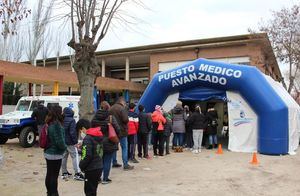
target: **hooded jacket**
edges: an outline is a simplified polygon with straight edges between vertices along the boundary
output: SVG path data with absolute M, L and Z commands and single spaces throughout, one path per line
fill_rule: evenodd
M 128 125 L 128 135 L 133 135 L 137 134 L 139 125 L 139 120 L 138 115 L 134 112 L 133 108 L 132 110 L 129 110 L 128 115 L 129 120 Z
M 48 109 L 43 105 L 39 104 L 41 105 L 37 105 L 39 106 L 35 109 L 34 110 L 31 116 L 33 118 L 36 120 L 36 124 L 39 125 L 44 125 L 45 123 L 45 119 L 48 113 Z
M 153 112 L 152 117 L 152 121 L 153 131 L 157 132 L 158 131 L 160 132 L 164 130 L 158 130 L 159 123 L 165 124 L 166 123 L 166 119 L 165 118 L 160 111 L 157 110 Z
M 139 120 L 139 128 L 138 133 L 141 134 L 146 134 L 150 133 L 152 126 L 152 122 L 151 117 L 150 115 L 145 113 L 146 112 L 140 112 L 138 116 Z
M 56 121 L 49 123 L 47 131 L 48 131 L 49 147 L 43 151 L 47 154 L 54 155 L 63 155 L 67 147 L 65 141 L 64 129 L 61 124 L 60 122 Z
M 207 126 L 207 121 L 206 117 L 201 113 L 199 112 L 195 112 L 189 117 L 188 122 L 189 126 L 193 129 L 205 129 Z
M 217 126 L 211 125 L 213 124 L 212 121 L 213 121 L 217 122 L 218 116 L 217 111 L 215 110 L 210 110 L 212 111 L 208 111 L 206 114 L 207 120 L 207 134 L 212 135 L 218 134 L 217 133 Z
M 185 112 L 184 113 L 183 108 L 181 105 L 177 105 L 172 109 L 172 113 L 173 129 L 173 133 L 185 133 L 185 121 L 187 118 Z
M 111 107 L 109 111 L 116 119 L 120 127 L 120 132 L 118 136 L 120 137 L 118 138 L 127 137 L 128 135 L 128 128 L 127 124 L 129 120 L 128 117 L 128 112 L 124 106 L 120 103 L 116 103 Z
M 81 159 L 79 165 L 80 168 L 83 172 L 90 171 L 103 168 L 103 163 L 102 159 L 103 155 L 103 145 L 102 141 L 103 139 L 103 135 L 101 131 L 100 132 L 100 127 L 95 127 L 97 128 L 91 128 L 86 131 L 86 135 L 83 140 L 82 149 L 82 154 Z
M 76 130 L 76 123 L 74 117 L 74 113 L 72 109 L 67 107 L 63 110 L 64 119 L 63 126 L 64 126 L 65 134 L 65 141 L 67 145 L 74 145 L 78 143 L 78 136 Z
M 104 153 L 111 153 L 118 150 L 118 144 L 116 144 L 112 142 L 108 139 L 109 135 L 108 130 L 108 124 L 110 121 L 110 116 L 112 116 L 112 126 L 113 126 L 115 130 L 117 135 L 119 134 L 120 130 L 120 128 L 114 116 L 110 115 L 108 111 L 103 110 L 99 109 L 101 110 L 98 110 L 93 118 L 91 123 L 93 127 L 101 127 L 101 131 L 103 135 L 103 149 Z

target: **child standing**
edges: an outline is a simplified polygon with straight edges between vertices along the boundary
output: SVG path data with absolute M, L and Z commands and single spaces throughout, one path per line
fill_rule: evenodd
M 166 155 L 169 154 L 170 154 L 169 148 L 170 136 L 172 132 L 172 122 L 171 118 L 172 119 L 171 115 L 165 112 L 164 115 L 164 116 L 166 119 L 166 124 L 164 126 L 164 144 L 166 145 L 165 150 L 166 148 Z
M 82 150 L 82 155 L 81 160 L 79 164 L 80 168 L 85 174 L 84 191 L 86 195 L 97 195 L 97 190 L 98 184 L 103 166 L 102 155 L 103 157 L 103 142 L 102 144 L 103 135 L 99 127 L 94 128 L 90 128 L 90 122 L 84 119 L 80 119 L 77 124 L 77 130 L 79 130 L 83 139 Z
M 138 114 L 134 112 L 135 105 L 134 103 L 130 103 L 129 105 L 128 120 L 129 118 L 128 127 L 128 160 L 134 163 L 138 163 L 138 162 L 135 158 L 135 152 L 137 141 L 137 134 L 139 125 L 139 121 Z
M 163 152 L 164 148 L 163 143 L 164 145 L 163 139 L 164 141 L 164 124 L 166 123 L 166 119 L 164 117 L 162 113 L 161 106 L 157 105 L 155 106 L 155 110 L 152 115 L 152 120 L 153 134 L 155 134 L 153 147 L 154 155 L 155 156 L 160 155 L 158 156 L 163 156 Z M 157 153 L 157 148 L 159 152 Z

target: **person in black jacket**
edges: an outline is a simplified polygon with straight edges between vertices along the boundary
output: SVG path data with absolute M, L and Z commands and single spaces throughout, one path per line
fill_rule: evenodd
M 39 106 L 35 109 L 34 110 L 31 116 L 32 118 L 36 120 L 36 124 L 38 129 L 38 134 L 40 135 L 42 128 L 45 124 L 45 120 L 48 113 L 48 109 L 43 105 L 43 102 L 39 102 L 38 105 Z
M 206 127 L 206 117 L 201 113 L 201 109 L 199 105 L 196 105 L 195 110 L 195 111 L 190 117 L 188 122 L 192 128 L 193 132 L 193 136 L 194 148 L 193 153 L 197 153 L 201 152 L 201 145 L 203 137 L 203 132 Z
M 138 107 L 139 113 L 138 117 L 139 119 L 138 138 L 138 157 L 141 158 L 143 157 L 148 159 L 149 158 L 148 151 L 148 140 L 149 134 L 151 130 L 152 125 L 151 116 L 145 113 L 144 111 L 144 107 L 143 105 L 139 105 Z M 144 156 L 141 155 L 145 154 L 144 155 Z M 143 149 L 143 154 L 142 152 Z
M 72 109 L 68 107 L 65 107 L 63 111 L 64 120 L 63 124 L 65 132 L 65 140 L 67 147 L 62 160 L 62 167 L 61 165 L 62 173 L 62 179 L 66 179 L 70 177 L 72 174 L 67 171 L 67 162 L 69 154 L 71 155 L 73 168 L 75 172 L 74 179 L 76 180 L 83 181 L 84 177 L 81 173 L 79 166 L 77 145 L 78 141 L 78 135 L 76 129 L 76 123 L 74 117 L 74 113 Z
M 102 101 L 100 107 L 101 107 L 96 113 L 91 123 L 93 128 L 94 127 L 101 127 L 101 131 L 103 134 L 103 152 L 104 150 L 103 157 L 103 177 L 102 184 L 107 184 L 113 181 L 109 179 L 109 175 L 110 171 L 112 165 L 113 153 L 118 150 L 118 144 L 113 142 L 109 140 L 108 123 L 111 123 L 115 130 L 117 134 L 118 135 L 120 131 L 120 128 L 114 116 L 109 113 L 110 106 L 108 102 L 104 101 Z
M 207 128 L 207 132 L 209 141 L 209 145 L 207 149 L 217 148 L 218 143 L 217 138 L 217 133 L 218 121 L 217 123 L 218 116 L 217 111 L 213 108 L 209 108 L 207 113 L 206 114 L 207 119 L 208 123 Z
M 80 169 L 85 173 L 84 190 L 86 196 L 96 196 L 97 192 L 98 182 L 100 178 L 103 166 L 103 160 L 102 162 L 103 152 L 103 145 L 102 141 L 103 139 L 103 135 L 101 131 L 100 132 L 100 127 L 93 128 L 89 128 L 90 124 L 88 120 L 82 119 L 77 122 L 77 128 L 81 133 L 83 139 L 82 150 L 82 154 L 81 159 L 79 165 Z

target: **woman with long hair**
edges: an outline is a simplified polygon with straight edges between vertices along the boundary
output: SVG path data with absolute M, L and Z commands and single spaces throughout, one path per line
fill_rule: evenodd
M 193 153 L 197 153 L 201 152 L 201 147 L 203 136 L 203 132 L 206 127 L 206 117 L 202 114 L 201 109 L 199 105 L 196 105 L 195 110 L 195 111 L 188 120 L 188 122 L 191 127 L 193 132 L 193 136 L 194 148 Z
M 100 103 L 100 108 L 96 113 L 91 122 L 92 127 L 101 127 L 101 131 L 103 135 L 103 173 L 102 184 L 107 184 L 113 182 L 111 181 L 113 180 L 109 179 L 109 175 L 112 164 L 113 157 L 113 153 L 117 151 L 118 149 L 118 144 L 113 142 L 109 140 L 109 129 L 108 124 L 110 123 L 114 128 L 117 134 L 121 133 L 120 132 L 120 126 L 119 126 L 115 117 L 109 113 L 110 106 L 108 102 L 104 101 Z
M 59 175 L 59 171 L 61 166 L 63 155 L 66 149 L 64 130 L 62 123 L 63 123 L 62 108 L 59 106 L 55 106 L 51 107 L 49 112 L 46 118 L 46 123 L 48 126 L 47 132 L 48 146 L 44 151 L 44 156 L 46 160 L 47 170 L 45 181 L 45 183 L 47 190 L 47 195 L 50 196 L 58 196 L 57 184 L 57 180 Z

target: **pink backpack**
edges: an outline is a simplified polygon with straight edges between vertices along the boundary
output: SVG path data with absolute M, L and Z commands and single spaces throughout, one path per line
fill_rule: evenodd
M 46 123 L 43 127 L 39 136 L 39 144 L 41 148 L 46 149 L 47 149 L 49 144 L 48 133 L 48 126 Z

